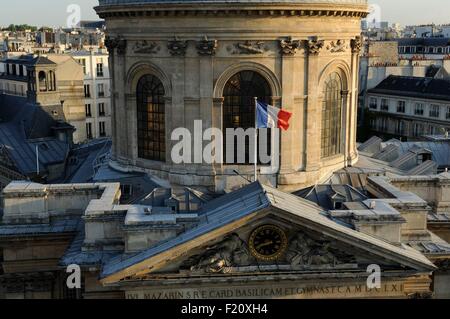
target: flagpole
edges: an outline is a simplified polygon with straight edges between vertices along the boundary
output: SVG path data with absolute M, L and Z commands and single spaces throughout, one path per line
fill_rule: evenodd
M 254 158 L 254 178 L 255 182 L 258 181 L 258 174 L 257 170 L 258 160 L 258 136 L 257 131 L 258 123 L 257 119 L 258 107 L 258 99 L 259 98 L 255 97 L 255 139 L 254 144 L 255 142 L 254 153 L 255 151 Z

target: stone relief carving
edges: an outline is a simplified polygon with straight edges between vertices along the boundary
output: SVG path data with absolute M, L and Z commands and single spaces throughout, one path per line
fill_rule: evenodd
M 344 253 L 338 252 L 332 248 L 330 243 L 326 241 L 320 242 L 314 240 L 299 232 L 290 242 L 290 244 L 286 253 L 286 260 L 290 263 L 292 267 L 330 266 L 330 268 L 340 264 L 354 263 L 354 258 L 351 256 Z
M 126 54 L 127 42 L 128 41 L 120 37 L 110 38 L 112 37 L 107 36 L 105 40 L 105 46 L 107 47 L 109 52 L 113 53 L 115 48 L 116 50 L 117 48 L 117 54 L 122 55 Z
M 116 48 L 118 43 L 118 39 L 116 38 L 112 38 L 108 36 L 105 39 L 105 45 L 111 53 L 115 48 Z
M 219 243 L 206 249 L 206 252 L 200 255 L 194 256 L 187 260 L 181 268 L 188 268 L 194 272 L 217 273 L 226 273 L 230 271 L 230 267 L 245 266 L 250 265 L 254 260 L 249 251 L 244 241 L 236 234 L 232 234 Z
M 168 42 L 168 49 L 170 54 L 174 56 L 184 56 L 186 53 L 187 48 L 188 44 L 187 41 L 185 41 L 179 40 L 176 36 L 175 39 L 171 41 Z
M 198 54 L 202 56 L 215 55 L 218 45 L 218 41 L 216 40 L 209 40 L 205 35 L 204 39 L 197 42 L 197 50 Z
M 136 42 L 133 48 L 133 52 L 136 53 L 154 54 L 158 53 L 161 49 L 161 47 L 155 42 L 148 42 L 145 40 L 141 41 Z
M 327 47 L 328 50 L 333 53 L 344 52 L 346 51 L 348 47 L 345 40 L 339 40 L 335 41 L 331 41 L 329 45 Z
M 244 267 L 257 267 L 261 266 L 251 254 L 247 244 L 236 234 L 231 234 L 222 241 L 217 244 L 206 248 L 204 253 L 196 255 L 190 258 L 183 263 L 180 268 L 182 270 L 188 270 L 192 272 L 222 274 L 234 271 L 239 271 L 235 268 Z M 285 270 L 304 268 L 308 269 L 316 267 L 333 269 L 331 268 L 341 265 L 356 264 L 355 257 L 332 247 L 331 243 L 325 240 L 315 240 L 311 238 L 303 233 L 298 233 L 291 239 L 287 250 L 283 259 L 275 263 L 278 265 L 284 265 Z
M 285 40 L 280 40 L 279 42 L 281 49 L 281 54 L 286 55 L 294 55 L 301 46 L 301 41 L 299 40 L 293 40 L 292 37 L 289 37 Z
M 250 41 L 248 40 L 242 43 L 237 43 L 233 45 L 228 46 L 227 49 L 231 54 L 262 54 L 266 51 L 268 51 L 268 48 L 264 46 L 264 42 L 262 41 Z
M 351 43 L 352 53 L 360 53 L 362 46 L 362 40 L 361 36 L 357 36 L 356 38 L 351 40 Z
M 323 47 L 324 45 L 324 41 L 316 38 L 312 38 L 309 40 L 307 40 L 307 44 L 309 53 L 311 55 L 318 55 Z

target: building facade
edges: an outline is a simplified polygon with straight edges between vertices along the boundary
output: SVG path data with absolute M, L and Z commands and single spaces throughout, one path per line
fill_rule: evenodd
M 171 140 L 171 132 L 178 127 L 188 128 L 192 133 L 195 120 L 202 120 L 203 129 L 254 128 L 254 97 L 293 113 L 291 129 L 281 135 L 280 168 L 275 174 L 260 172 L 261 179 L 277 186 L 288 188 L 313 184 L 333 171 L 357 161 L 356 141 L 356 115 L 361 23 L 361 19 L 367 15 L 366 0 L 318 1 L 291 1 L 283 3 L 238 1 L 231 3 L 216 1 L 205 2 L 193 0 L 184 2 L 166 1 L 157 4 L 147 1 L 101 1 L 96 9 L 100 17 L 105 19 L 109 34 L 106 43 L 109 49 L 112 81 L 112 107 L 113 163 L 117 169 L 146 171 L 176 184 L 206 186 L 218 191 L 243 185 L 244 180 L 235 174 L 253 176 L 253 165 L 191 164 L 177 165 L 173 163 L 170 154 L 175 142 Z
M 16 58 L 7 59 L 1 62 L 5 65 L 5 71 L 0 77 L 0 89 L 5 94 L 26 97 L 33 103 L 37 103 L 53 117 L 56 119 L 61 119 L 67 122 L 75 128 L 72 140 L 76 143 L 86 141 L 85 113 L 83 89 L 83 75 L 81 66 L 71 57 L 67 55 L 52 54 L 45 56 L 40 56 L 26 55 Z
M 450 178 L 449 174 L 438 176 L 425 176 L 420 181 L 397 178 L 395 182 L 380 176 L 368 176 L 366 187 L 377 200 L 370 200 L 353 188 L 350 201 L 339 207 L 323 208 L 294 194 L 290 194 L 254 182 L 237 191 L 206 202 L 197 197 L 196 201 L 200 206 L 194 205 L 193 195 L 177 197 L 169 190 L 155 190 L 147 199 L 147 205 L 120 205 L 120 183 L 50 185 L 16 182 L 3 189 L 4 211 L 0 224 L 1 265 L 0 284 L 4 298 L 87 298 L 168 299 L 254 299 L 276 298 L 297 299 L 324 298 L 413 298 L 450 297 L 448 288 L 450 245 L 433 237 L 427 229 L 427 217 L 431 209 L 428 202 L 413 193 L 424 195 L 425 186 L 434 189 L 436 196 L 426 197 L 439 205 L 440 216 L 448 216 L 447 188 Z M 81 289 L 68 289 L 65 282 L 68 265 L 78 265 L 83 273 Z M 378 265 L 382 273 L 381 289 L 367 287 L 367 270 L 369 265 Z M 343 200 L 334 193 L 329 196 L 335 200 Z
M 369 111 L 370 126 L 374 134 L 387 138 L 394 137 L 404 140 L 416 140 L 420 139 L 425 135 L 431 135 L 448 134 L 450 131 L 450 80 L 428 78 L 424 77 L 412 77 L 390 76 L 375 87 L 367 92 L 366 107 Z
M 110 105 L 111 101 L 110 90 L 111 81 L 110 77 L 108 53 L 104 50 L 100 49 L 97 51 L 92 50 L 88 51 L 77 51 L 70 54 L 83 66 L 84 78 L 85 109 L 86 117 L 86 135 L 87 139 L 93 139 L 111 136 L 111 109 Z

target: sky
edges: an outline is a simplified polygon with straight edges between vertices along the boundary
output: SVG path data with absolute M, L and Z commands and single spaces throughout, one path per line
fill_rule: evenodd
M 81 20 L 94 20 L 99 19 L 92 7 L 98 4 L 98 0 L 1 0 L 4 2 L 0 11 L 0 26 L 6 26 L 12 23 L 17 24 L 25 24 L 41 26 L 65 26 L 70 13 L 67 13 L 67 9 L 70 4 L 78 4 L 81 9 Z M 437 24 L 446 23 L 450 23 L 450 0 L 369 0 L 371 3 L 379 5 L 382 21 L 397 22 L 403 25 L 435 23 Z

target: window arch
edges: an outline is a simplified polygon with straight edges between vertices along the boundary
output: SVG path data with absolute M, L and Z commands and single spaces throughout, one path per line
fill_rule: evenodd
M 44 71 L 40 71 L 38 74 L 39 86 L 39 90 L 42 92 L 44 92 L 48 90 L 47 77 L 46 73 Z
M 266 79 L 258 73 L 251 71 L 241 71 L 230 78 L 225 86 L 223 95 L 224 99 L 223 110 L 223 131 L 226 132 L 226 128 L 242 128 L 245 130 L 249 128 L 255 127 L 255 97 L 264 102 L 269 104 L 272 95 L 270 87 Z M 250 151 L 249 140 L 247 137 L 245 148 L 245 164 L 249 164 L 255 160 L 250 157 Z M 224 139 L 224 155 L 226 161 L 226 154 L 227 144 L 234 142 L 228 141 L 225 133 Z M 268 152 L 272 151 L 271 148 L 270 130 L 267 130 Z M 234 163 L 237 163 L 237 142 L 235 139 L 234 143 L 235 159 Z M 264 134 L 262 129 L 260 133 Z
M 321 157 L 324 158 L 340 154 L 342 150 L 341 142 L 342 138 L 342 125 L 343 87 L 342 80 L 338 73 L 332 73 L 325 82 L 323 95 L 322 110 L 321 144 Z
M 165 100 L 164 102 L 165 92 L 164 87 L 161 81 L 155 75 L 145 75 L 139 79 L 137 86 L 137 100 L 138 156 L 144 159 L 166 162 L 165 122 Z

